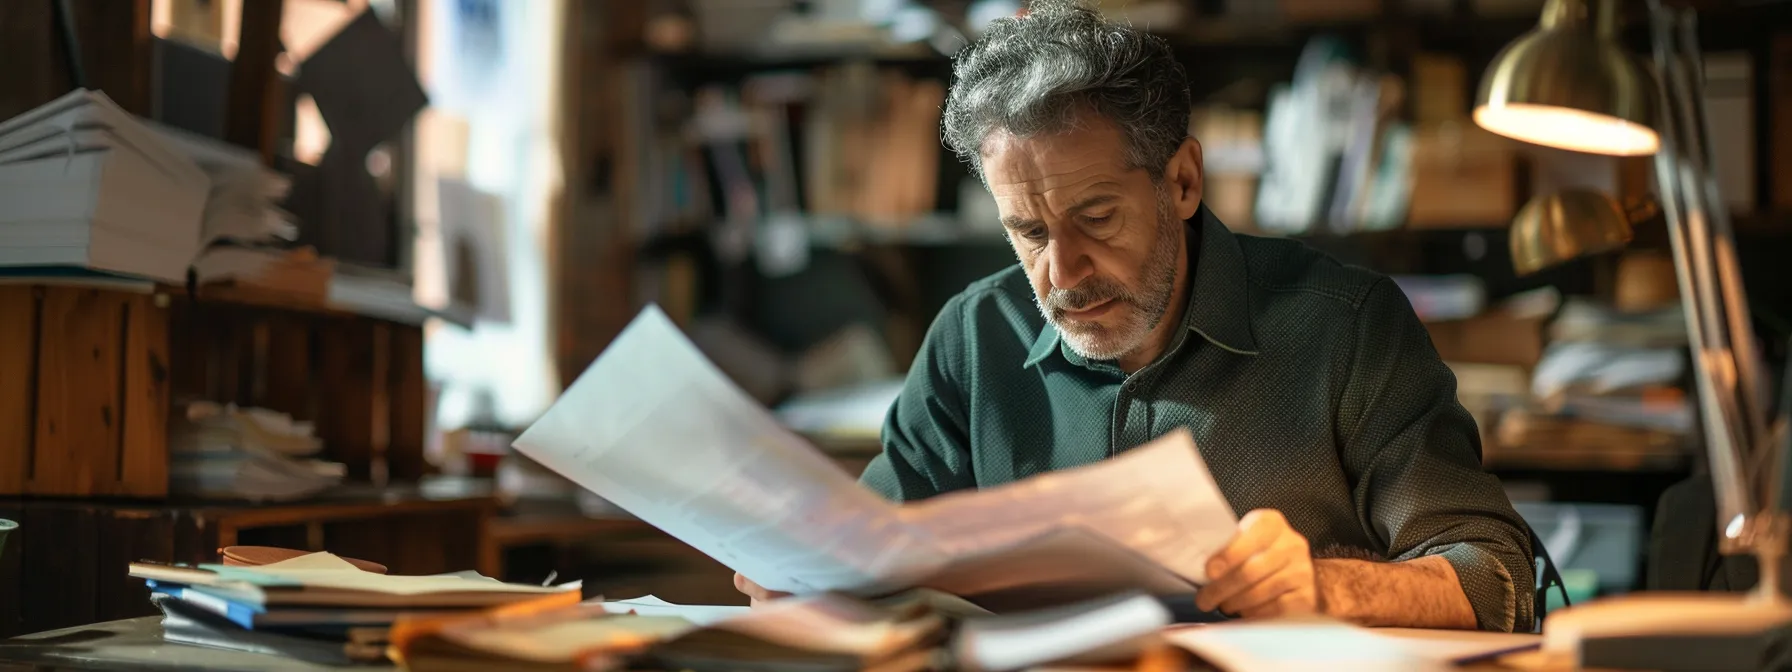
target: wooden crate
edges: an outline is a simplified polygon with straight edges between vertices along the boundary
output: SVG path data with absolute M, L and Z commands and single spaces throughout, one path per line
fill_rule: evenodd
M 78 287 L 72 286 L 0 286 L 0 354 L 0 494 L 162 497 L 167 492 L 168 322 L 166 298 L 151 294 Z
M 426 388 L 421 327 L 335 311 L 191 298 L 172 292 L 43 285 L 0 285 L 0 426 L 0 495 L 161 498 L 168 494 L 169 418 L 195 399 L 274 409 L 314 423 L 327 448 L 323 457 L 347 464 L 351 480 L 380 483 L 414 481 L 424 474 Z
M 421 327 L 337 312 L 292 310 L 273 307 L 181 298 L 173 304 L 173 399 L 201 399 L 277 410 L 314 423 L 325 444 L 324 458 L 347 464 L 351 481 L 414 481 L 424 474 L 426 384 L 423 369 L 423 336 Z

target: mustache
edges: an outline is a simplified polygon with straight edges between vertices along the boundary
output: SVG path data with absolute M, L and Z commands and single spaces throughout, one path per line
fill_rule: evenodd
M 1113 300 L 1127 302 L 1132 300 L 1131 294 L 1118 282 L 1108 278 L 1092 277 L 1074 287 L 1066 289 L 1053 289 L 1039 302 L 1055 319 L 1060 317 L 1066 312 L 1079 310 L 1104 301 Z

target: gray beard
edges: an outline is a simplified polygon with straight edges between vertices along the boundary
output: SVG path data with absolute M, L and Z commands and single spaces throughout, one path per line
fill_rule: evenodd
M 1167 313 L 1174 290 L 1179 237 L 1183 235 L 1183 224 L 1173 216 L 1167 196 L 1160 191 L 1158 199 L 1158 233 L 1141 273 L 1141 285 L 1135 293 L 1108 276 L 1092 276 L 1071 289 L 1052 289 L 1043 300 L 1035 298 L 1043 317 L 1057 328 L 1063 339 L 1079 355 L 1090 360 L 1116 360 L 1138 351 Z M 1063 313 L 1110 299 L 1115 301 L 1117 310 L 1124 311 L 1119 325 L 1111 327 L 1094 324 L 1071 324 L 1064 320 Z

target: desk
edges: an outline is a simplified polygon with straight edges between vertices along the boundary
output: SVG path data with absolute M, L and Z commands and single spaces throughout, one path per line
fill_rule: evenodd
M 391 672 L 397 668 L 389 666 L 328 667 L 279 657 L 162 642 L 161 617 L 143 617 L 40 633 L 0 641 L 0 672 L 59 670 L 195 670 L 201 672 Z M 1489 671 L 1526 670 L 1533 672 L 1549 672 L 1571 669 L 1547 664 L 1539 655 L 1518 654 L 1502 659 L 1499 664 L 1490 663 L 1461 669 Z M 1400 631 L 1404 636 L 1428 638 L 1478 637 L 1479 633 Z M 1123 672 L 1126 668 L 1077 668 L 1073 672 Z M 1038 672 L 1072 672 L 1072 668 L 1046 668 Z M 1209 669 L 1195 665 L 1191 670 Z

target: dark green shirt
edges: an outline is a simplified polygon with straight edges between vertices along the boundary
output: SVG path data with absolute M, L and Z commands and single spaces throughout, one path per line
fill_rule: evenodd
M 1086 360 L 1070 349 L 1039 313 L 1025 275 L 1018 266 L 978 281 L 948 302 L 932 326 L 883 429 L 884 450 L 863 473 L 862 482 L 893 500 L 916 500 L 955 490 L 994 486 L 1107 458 L 1182 426 L 1191 431 L 1220 488 L 1236 511 L 1276 508 L 1309 540 L 1317 555 L 1369 553 L 1395 562 L 1441 553 L 1453 566 L 1484 630 L 1529 630 L 1533 619 L 1532 560 L 1527 533 L 1496 478 L 1481 470 L 1479 436 L 1473 420 L 1457 401 L 1453 374 L 1440 359 L 1402 291 L 1384 276 L 1339 263 L 1298 242 L 1233 234 L 1203 209 L 1190 227 L 1192 285 L 1182 325 L 1164 356 L 1129 376 L 1110 362 Z

